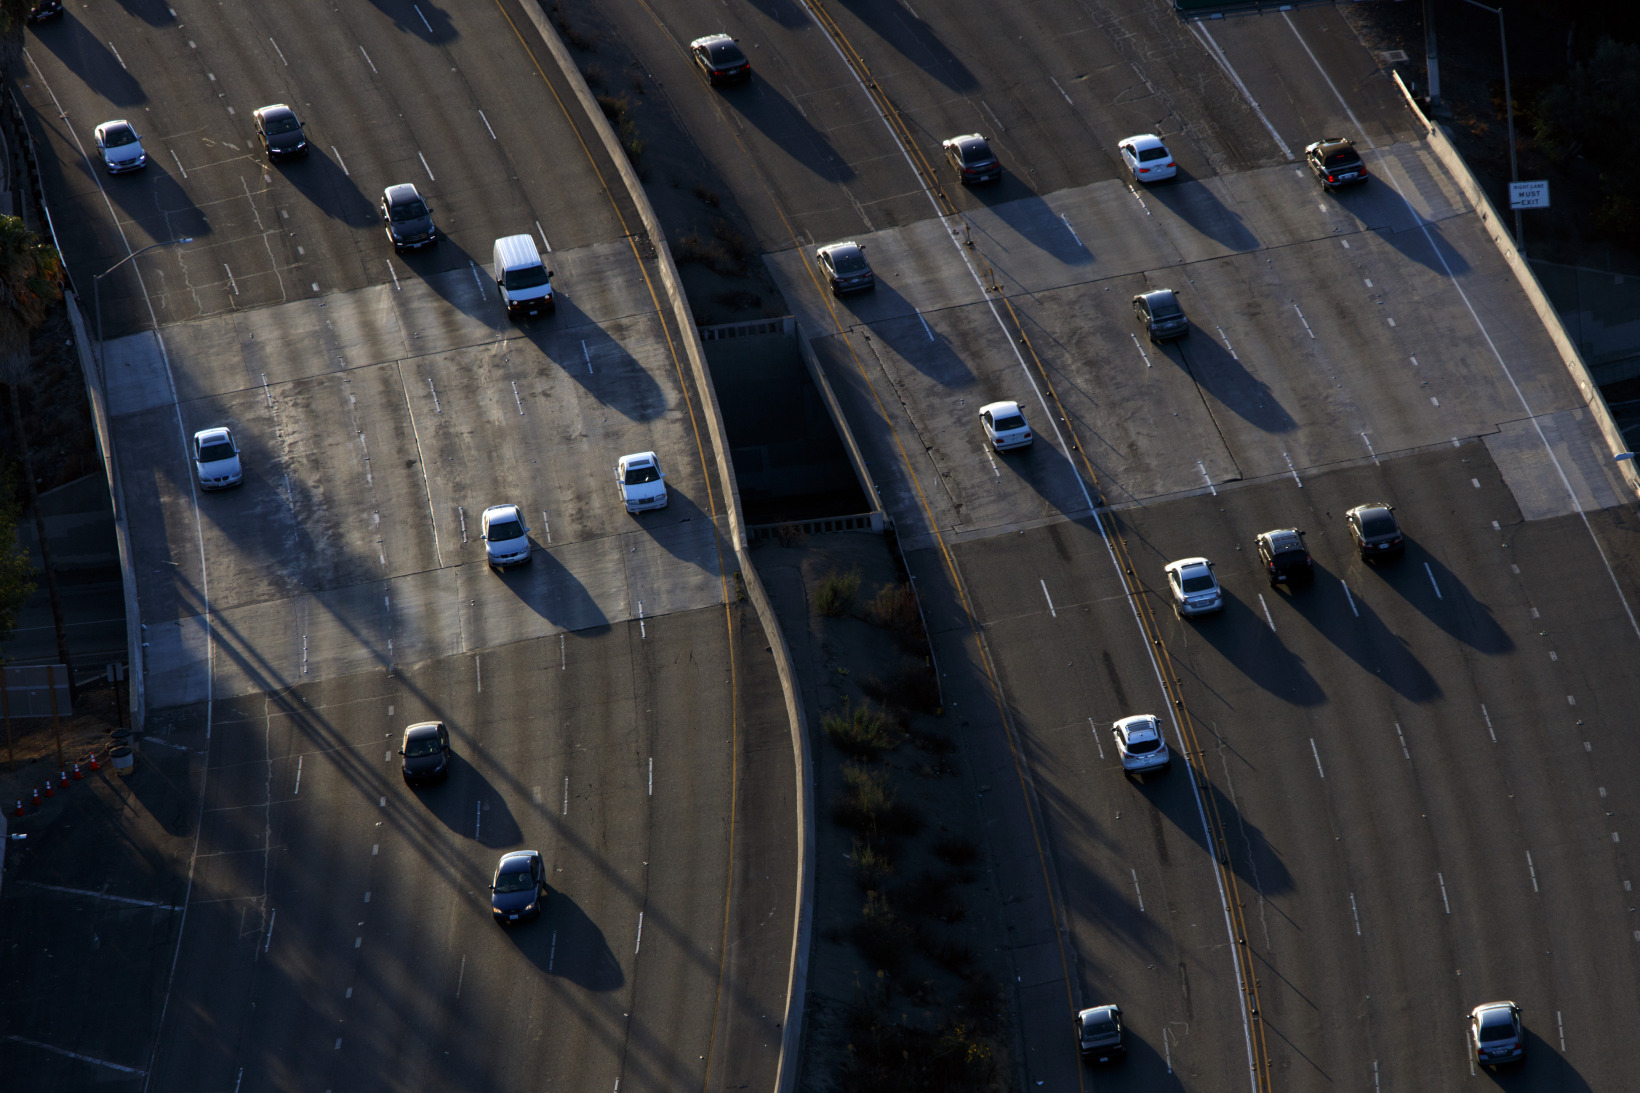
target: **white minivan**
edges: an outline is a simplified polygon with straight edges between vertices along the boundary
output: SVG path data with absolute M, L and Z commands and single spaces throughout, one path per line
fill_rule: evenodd
M 533 238 L 526 233 L 495 239 L 493 251 L 493 274 L 510 317 L 526 316 L 531 317 L 553 311 L 555 303 L 551 279 L 554 273 L 545 267 Z

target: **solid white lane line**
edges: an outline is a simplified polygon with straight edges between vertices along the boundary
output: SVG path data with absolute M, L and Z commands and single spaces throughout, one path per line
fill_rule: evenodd
M 581 346 L 583 351 L 583 355 L 590 375 L 594 370 L 585 340 L 581 340 Z
M 1206 484 L 1207 484 L 1213 497 L 1217 496 L 1216 487 L 1205 468 L 1203 461 L 1198 460 L 1198 467 Z
M 1497 743 L 1494 727 L 1490 720 L 1489 713 L 1485 704 L 1481 704 L 1481 711 L 1486 725 L 1493 743 Z
M 460 524 L 463 545 L 468 542 L 468 537 L 465 522 L 464 507 L 458 505 L 458 517 Z
M 433 379 L 429 376 L 427 381 L 429 386 L 431 396 L 433 399 L 436 413 L 442 414 L 442 409 L 437 394 Z
M 1050 610 L 1051 616 L 1057 619 L 1057 613 L 1046 586 L 1044 579 L 1039 579 L 1039 583 L 1041 587 Z
M 111 39 L 107 44 L 111 52 L 115 55 L 116 59 L 121 65 L 122 69 L 128 70 L 123 59 Z
M 1309 324 L 1296 303 L 1292 305 L 1311 340 L 1315 340 L 1315 336 Z
M 60 886 L 30 881 L 13 881 L 9 883 L 42 890 L 109 901 L 129 905 L 171 910 L 180 910 L 179 906 L 166 903 L 112 895 L 99 891 Z
M 1526 851 L 1525 855 L 1534 893 L 1540 892 L 1538 881 L 1535 873 L 1535 869 L 1530 852 Z
M 1000 470 L 989 445 L 982 445 L 982 451 L 993 470 L 994 477 L 1000 478 Z
M 646 624 L 643 612 L 642 601 L 637 601 L 637 616 L 640 623 L 640 636 L 641 640 L 646 640 Z
M 330 148 L 337 161 L 338 165 L 342 167 L 345 176 L 350 177 L 350 172 L 347 168 L 344 161 L 339 152 L 333 144 Z
M 475 670 L 476 693 L 482 693 L 482 682 L 481 659 L 480 655 L 475 654 L 474 658 Z
M 1410 752 L 1407 746 L 1402 729 L 1399 723 L 1395 722 L 1394 724 L 1403 754 L 1406 759 L 1410 762 Z
M 1139 341 L 1136 335 L 1130 333 L 1135 346 L 1145 363 L 1147 368 L 1151 368 L 1152 364 L 1148 354 Z
M 1259 592 L 1258 598 L 1266 616 L 1267 622 L 1272 632 L 1276 632 L 1276 628 L 1267 603 L 1263 594 Z
M 1059 92 L 1066 102 L 1074 107 L 1074 103 L 1069 96 L 1055 78 L 1050 75 L 1049 77 L 1050 81 Z
M 547 253 L 552 253 L 552 248 L 538 219 L 535 222 L 540 236 L 542 240 L 543 246 Z
M 1316 744 L 1313 737 L 1310 740 L 1312 751 L 1319 775 L 1323 780 L 1325 777 L 1324 773 Z
M 1341 579 L 1340 584 L 1347 597 L 1352 613 L 1359 619 L 1360 613 L 1351 594 L 1346 582 Z
M 1100 732 L 1092 717 L 1088 717 L 1088 721 L 1090 726 L 1090 731 L 1095 742 L 1101 762 L 1105 759 L 1100 738 Z
M 993 110 L 986 101 L 982 99 L 981 102 L 987 113 L 991 116 L 999 131 L 1006 132 L 1007 128 L 1000 120 Z
M 394 283 L 396 291 L 402 291 L 402 287 L 396 274 L 396 271 L 391 260 L 384 260 L 388 267 Z
M 146 1069 L 130 1067 L 54 1046 L 13 1034 L 5 1034 L 4 1039 L 36 1048 L 72 1059 L 119 1072 L 146 1077 Z
M 653 757 L 649 757 L 647 761 L 648 774 L 647 777 L 647 795 L 653 797 Z
M 298 764 L 293 792 L 293 796 L 299 795 L 301 775 L 302 774 L 303 756 L 298 755 Z
M 1446 914 L 1450 914 L 1450 907 L 1444 882 L 1444 877 L 1439 871 L 1437 874 L 1438 882 Z
M 362 45 L 359 46 L 360 51 L 373 73 L 379 75 L 379 73 Z
M 1130 869 L 1132 876 L 1139 912 L 1144 913 L 1144 906 L 1140 889 L 1139 881 L 1137 877 L 1136 869 Z
M 226 263 L 222 263 L 232 291 L 235 296 L 239 295 L 236 282 L 232 274 L 231 269 Z
M 520 416 L 525 416 L 525 411 L 522 405 L 521 398 L 516 381 L 511 381 L 511 385 L 515 398 L 515 402 L 517 406 Z
M 1379 459 L 1367 433 L 1363 431 L 1360 435 L 1368 448 L 1375 465 L 1381 465 Z
M 188 178 L 187 173 L 174 149 L 169 151 L 177 165 L 179 171 L 184 179 Z
M 271 37 L 269 37 L 270 44 L 273 46 L 281 61 L 286 67 L 290 67 L 288 61 L 282 51 L 278 46 L 276 41 Z
M 1298 488 L 1303 488 L 1303 484 L 1292 462 L 1288 453 L 1284 451 L 1282 454 L 1289 468 L 1291 474 Z
M 643 922 L 643 913 L 641 910 L 638 917 L 638 922 L 634 953 L 637 954 L 641 948 L 641 937 Z
M 1559 1036 L 1560 1044 L 1560 1048 L 1563 1054 L 1565 1051 L 1565 1045 L 1564 1032 L 1561 1011 L 1556 1010 L 1557 1025 L 1557 1029 Z
M 418 150 L 418 156 L 428 176 L 430 181 L 436 181 L 436 178 L 431 170 L 423 153 Z
M 481 108 L 478 112 L 482 121 L 483 121 L 493 141 L 498 140 L 495 134 L 482 109 Z
M 1428 575 L 1433 589 L 1438 599 L 1443 599 L 1442 595 L 1429 563 L 1425 561 L 1424 566 Z
M 466 960 L 465 954 L 463 954 L 459 971 L 458 972 L 458 981 L 455 993 L 455 997 L 459 999 L 461 994 L 461 990 L 464 977 L 465 964 Z
M 1204 40 L 1210 56 L 1216 61 L 1241 92 L 1245 100 L 1262 123 L 1275 143 L 1287 160 L 1293 161 L 1295 156 L 1258 104 L 1204 24 L 1199 21 L 1192 21 L 1188 25 L 1198 38 Z
M 564 781 L 562 815 L 567 815 L 567 811 L 569 796 L 569 779 L 566 775 Z
M 546 510 L 541 510 L 542 518 L 542 525 L 545 542 L 550 545 L 551 541 L 550 522 L 549 522 Z
M 275 908 L 270 910 L 267 932 L 265 936 L 263 951 L 264 953 L 268 952 L 276 919 L 277 909 Z
M 1068 218 L 1066 214 L 1061 214 L 1061 218 L 1075 241 L 1080 248 L 1086 249 Z
M 915 311 L 924 329 L 928 339 L 931 343 L 936 340 L 923 314 L 920 309 L 914 308 Z
M 412 4 L 413 8 L 416 12 L 423 22 L 425 27 L 429 34 L 433 33 L 433 29 L 426 17 L 422 12 L 418 5 Z
M 567 671 L 567 666 L 566 635 L 562 633 L 560 635 L 560 665 L 561 671 Z
M 1362 934 L 1355 895 L 1352 891 L 1349 896 L 1356 935 L 1361 937 Z

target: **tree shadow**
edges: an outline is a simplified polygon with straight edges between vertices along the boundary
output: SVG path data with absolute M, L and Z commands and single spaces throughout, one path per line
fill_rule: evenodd
M 1301 656 L 1288 648 L 1262 615 L 1225 589 L 1223 595 L 1223 610 L 1214 615 L 1202 616 L 1188 622 L 1198 636 L 1212 647 L 1244 676 L 1270 693 L 1296 706 L 1317 706 L 1327 701 L 1326 692 L 1305 665 Z
M 1405 639 L 1391 631 L 1374 610 L 1357 595 L 1350 593 L 1347 603 L 1352 604 L 1355 611 L 1341 610 L 1334 596 L 1318 594 L 1332 589 L 1341 596 L 1346 583 L 1315 560 L 1315 593 L 1290 600 L 1296 613 L 1366 672 L 1379 677 L 1382 682 L 1410 701 L 1418 703 L 1432 702 L 1442 696 L 1442 688 L 1413 652 Z
M 741 115 L 768 138 L 770 142 L 813 173 L 829 181 L 841 183 L 851 180 L 856 175 L 844 156 L 839 155 L 825 132 L 815 127 L 801 111 L 772 84 L 755 78 L 751 82 L 737 87 L 718 88 L 721 101 Z
M 1371 566 L 1406 601 L 1452 637 L 1487 655 L 1507 654 L 1515 649 L 1515 642 L 1493 617 L 1489 608 L 1475 599 L 1461 579 L 1419 544 L 1408 539 L 1402 561 L 1392 571 L 1381 566 Z
M 570 896 L 549 885 L 549 895 L 537 922 L 508 930 L 508 935 L 520 952 L 546 974 L 565 979 L 587 990 L 606 992 L 625 986 L 624 974 L 602 931 Z
M 962 92 L 971 91 L 979 86 L 979 81 L 960 59 L 944 44 L 930 26 L 902 5 L 891 0 L 843 0 L 845 4 L 854 15 L 884 41 L 952 91 Z
M 64 66 L 85 82 L 90 91 L 114 107 L 136 106 L 148 102 L 149 98 L 136 78 L 131 75 L 109 47 L 97 39 L 85 25 L 74 18 L 72 11 L 66 5 L 64 14 L 52 23 L 34 28 L 38 39 Z M 102 121 L 117 118 L 120 114 L 111 111 L 107 118 L 88 119 L 90 124 L 83 138 L 96 159 L 90 130 Z M 139 135 L 143 130 L 142 118 L 134 119 Z
M 1198 326 L 1192 335 L 1154 346 L 1152 354 L 1176 360 L 1202 391 L 1252 426 L 1268 433 L 1286 433 L 1297 429 L 1297 424 L 1264 381 L 1255 376 L 1221 344 Z

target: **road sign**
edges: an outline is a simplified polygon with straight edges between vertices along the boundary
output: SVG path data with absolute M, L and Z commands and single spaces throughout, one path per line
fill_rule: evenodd
M 1549 208 L 1550 204 L 1549 184 L 1547 180 L 1510 182 L 1511 209 Z

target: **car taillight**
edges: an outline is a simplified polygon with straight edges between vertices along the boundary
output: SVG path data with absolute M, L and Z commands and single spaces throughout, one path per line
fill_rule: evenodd
M 1141 167 L 1139 170 L 1139 173 L 1149 173 L 1150 168 L 1145 168 Z

